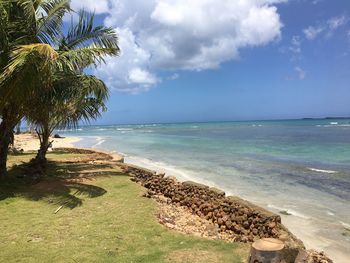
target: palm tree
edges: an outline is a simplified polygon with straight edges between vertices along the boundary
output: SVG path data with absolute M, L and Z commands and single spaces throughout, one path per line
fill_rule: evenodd
M 57 54 L 50 45 L 57 36 L 62 25 L 62 20 L 65 13 L 70 11 L 69 4 L 69 0 L 0 0 L 0 115 L 1 119 L 0 128 L 0 177 L 4 177 L 6 173 L 6 164 L 9 144 L 13 135 L 13 129 L 23 116 L 26 102 L 33 96 L 38 89 L 43 87 L 39 83 L 46 83 L 45 77 L 47 76 L 46 72 L 50 69 L 57 58 Z
M 93 76 L 82 74 L 72 74 L 68 76 L 66 72 L 65 75 L 57 79 L 54 83 L 54 88 L 49 91 L 45 91 L 33 101 L 33 105 L 40 105 L 41 111 L 36 110 L 34 106 L 33 110 L 27 113 L 27 117 L 34 125 L 40 141 L 40 148 L 35 159 L 31 161 L 43 170 L 46 164 L 46 153 L 52 142 L 49 141 L 50 136 L 56 128 L 75 128 L 81 120 L 87 122 L 100 116 L 101 112 L 106 109 L 105 102 L 108 96 L 108 89 L 102 81 Z
M 23 116 L 27 109 L 32 105 L 31 101 L 40 96 L 42 91 L 49 91 L 54 89 L 55 77 L 61 73 L 68 72 L 81 73 L 86 67 L 104 62 L 104 57 L 118 55 L 119 51 L 116 34 L 113 29 L 101 26 L 93 27 L 93 16 L 83 11 L 80 14 L 79 22 L 71 28 L 66 36 L 62 37 L 62 20 L 64 15 L 70 11 L 69 0 L 11 0 L 0 0 L 0 16 L 3 17 L 0 22 L 6 26 L 5 39 L 9 39 L 1 50 L 4 50 L 0 55 L 4 57 L 0 79 L 0 115 L 2 120 L 0 126 L 0 175 L 4 175 L 6 171 L 6 162 L 9 139 L 14 127 Z M 59 47 L 56 51 L 53 47 Z M 3 10 L 6 15 L 2 16 Z M 35 108 L 40 112 L 40 108 Z
M 102 26 L 93 27 L 94 15 L 81 10 L 78 23 L 71 26 L 67 34 L 62 37 L 57 44 L 58 48 L 57 52 L 64 58 L 62 64 L 63 68 L 52 72 L 52 89 L 45 90 L 34 100 L 34 110 L 28 112 L 27 117 L 35 124 L 40 141 L 40 148 L 35 159 L 35 163 L 45 167 L 47 151 L 50 145 L 49 138 L 53 131 L 58 127 L 67 127 L 76 126 L 81 119 L 87 122 L 100 116 L 100 112 L 106 108 L 104 103 L 108 96 L 108 89 L 102 81 L 93 76 L 82 73 L 85 68 L 92 65 L 97 65 L 102 62 L 106 55 L 117 55 L 119 51 L 116 33 L 113 29 Z M 40 110 L 36 110 L 35 105 L 40 105 Z M 77 63 L 72 66 L 71 61 Z M 65 63 L 68 57 L 68 64 Z

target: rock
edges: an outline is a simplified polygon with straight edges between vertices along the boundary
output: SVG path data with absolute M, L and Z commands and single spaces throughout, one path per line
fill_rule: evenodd
M 248 221 L 244 221 L 243 223 L 243 227 L 246 229 L 250 229 L 249 228 L 250 225 Z
M 265 209 L 240 198 L 235 196 L 228 196 L 227 199 L 233 203 L 241 206 L 244 208 L 248 208 L 248 207 L 252 210 L 253 210 L 257 213 L 258 213 L 264 217 L 273 219 L 277 219 L 276 220 L 272 220 L 280 223 L 281 221 L 280 216 L 273 213 Z M 243 212 L 244 214 L 244 211 Z
M 225 192 L 217 188 L 213 187 L 209 188 L 209 190 L 220 196 L 225 196 Z
M 183 182 L 183 185 L 189 187 L 193 187 L 201 189 L 208 189 L 209 187 L 203 184 L 198 183 L 190 181 L 185 181 L 187 182 Z
M 218 221 L 217 221 L 219 226 L 223 225 L 224 223 L 223 219 L 221 218 L 219 218 Z
M 276 223 L 275 222 L 271 222 L 271 224 L 270 222 L 268 226 L 271 228 L 275 228 L 276 227 Z
M 232 229 L 232 224 L 231 220 L 227 220 L 225 224 L 226 224 L 227 229 Z
M 323 252 L 318 252 L 314 250 L 311 250 L 307 251 L 303 249 L 299 250 L 296 258 L 294 262 L 297 263 L 332 263 L 333 261 L 326 256 Z
M 170 180 L 173 182 L 177 182 L 177 178 L 174 176 L 168 176 L 164 178 Z

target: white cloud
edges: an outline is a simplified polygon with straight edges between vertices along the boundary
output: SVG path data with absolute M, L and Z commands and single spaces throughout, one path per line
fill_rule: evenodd
M 291 44 L 289 48 L 290 51 L 297 54 L 300 54 L 302 50 L 301 49 L 301 41 L 300 36 L 293 36 L 291 42 Z
M 95 74 L 105 81 L 108 86 L 118 91 L 132 93 L 138 93 L 149 90 L 151 86 L 157 84 L 160 80 L 152 73 L 148 69 L 151 59 L 151 54 L 146 50 L 140 47 L 137 43 L 135 36 L 131 30 L 127 28 L 116 28 L 119 38 L 119 45 L 121 49 L 121 53 L 119 57 L 107 58 L 106 63 L 101 65 L 95 70 Z
M 240 48 L 261 46 L 280 39 L 283 26 L 275 4 L 285 2 L 286 0 L 195 0 L 116 0 L 88 1 L 72 0 L 73 7 L 79 7 L 83 5 L 86 9 L 100 13 L 106 13 L 105 24 L 117 28 L 120 37 L 121 57 L 108 60 L 108 64 L 103 66 L 96 70 L 96 74 L 106 80 L 109 85 L 115 89 L 129 91 L 134 89 L 138 91 L 147 90 L 161 81 L 155 74 L 159 71 L 187 70 L 198 71 L 218 68 L 222 63 L 239 58 Z
M 312 40 L 314 39 L 325 30 L 324 29 L 323 27 L 318 27 L 310 26 L 302 31 L 304 32 L 304 33 L 307 39 Z
M 291 55 L 291 60 L 294 61 L 300 60 L 302 57 L 302 40 L 300 36 L 296 35 L 292 37 L 291 42 L 287 50 Z
M 291 60 L 293 61 L 301 59 L 302 49 L 302 40 L 300 36 L 299 35 L 295 35 L 293 36 L 292 37 L 290 43 L 288 46 L 284 46 L 279 49 L 280 52 L 282 53 L 286 53 L 291 55 Z
M 97 14 L 100 14 L 107 13 L 109 9 L 109 2 L 105 0 L 100 1 L 92 0 L 82 0 L 84 1 L 78 0 L 73 0 L 72 2 L 71 0 L 71 5 L 72 9 L 76 11 L 81 9 L 85 9 L 89 11 L 94 12 Z
M 295 70 L 297 74 L 298 78 L 298 79 L 302 80 L 305 79 L 306 75 L 306 73 L 303 69 L 299 67 L 295 67 Z
M 131 83 L 140 84 L 145 85 L 147 88 L 147 85 L 153 85 L 157 83 L 158 82 L 156 77 L 154 75 L 147 71 L 140 68 L 132 68 L 134 69 L 130 70 L 129 75 L 128 77 Z
M 303 31 L 305 35 L 305 37 L 309 40 L 313 40 L 319 36 L 323 33 L 324 33 L 326 37 L 330 37 L 338 28 L 347 24 L 349 20 L 347 16 L 343 15 L 341 15 L 329 19 L 329 20 L 325 21 L 317 26 L 310 26 L 304 29 Z
M 348 18 L 346 16 L 342 15 L 343 16 L 334 17 L 328 20 L 327 23 L 329 27 L 330 30 L 335 30 L 339 28 L 341 26 L 346 24 L 348 20 Z
M 180 77 L 178 73 L 174 73 L 174 74 L 168 77 L 167 76 L 167 80 L 175 80 L 179 78 Z

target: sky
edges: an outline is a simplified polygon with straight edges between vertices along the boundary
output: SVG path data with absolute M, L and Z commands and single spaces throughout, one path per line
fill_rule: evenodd
M 274 119 L 288 119 L 308 117 L 350 116 L 350 0 L 151 0 L 71 0 L 74 11 L 83 8 L 96 14 L 96 25 L 102 24 L 114 28 L 118 34 L 121 53 L 119 57 L 107 58 L 105 64 L 89 71 L 107 83 L 111 91 L 107 110 L 97 124 L 163 123 Z

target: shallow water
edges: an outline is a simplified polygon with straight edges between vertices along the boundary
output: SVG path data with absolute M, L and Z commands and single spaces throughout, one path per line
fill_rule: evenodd
M 238 195 L 276 212 L 285 211 L 291 215 L 282 215 L 282 221 L 310 248 L 315 248 L 326 251 L 336 262 L 350 262 L 350 120 L 314 120 L 268 121 L 212 123 L 161 124 L 141 125 L 123 125 L 83 127 L 76 131 L 59 131 L 64 134 L 78 136 L 84 138 L 77 146 L 101 148 L 121 152 L 125 155 L 127 161 L 171 174 L 183 180 L 191 179 L 222 188 L 229 194 Z

